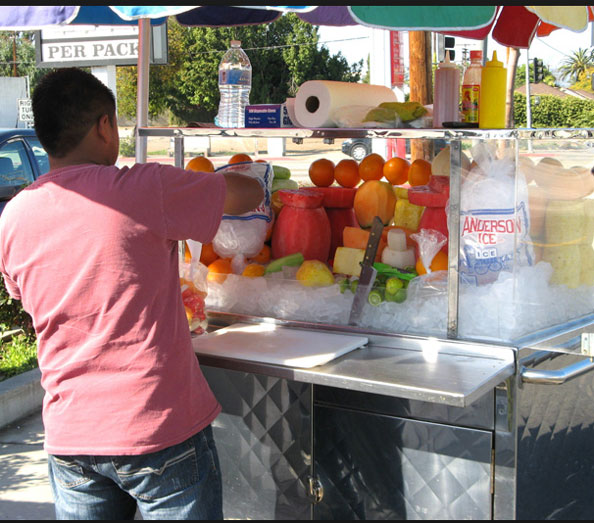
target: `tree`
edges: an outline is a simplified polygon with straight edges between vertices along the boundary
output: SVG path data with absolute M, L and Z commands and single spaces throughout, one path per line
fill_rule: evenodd
M 594 66 L 594 58 L 592 52 L 581 48 L 576 51 L 574 51 L 572 55 L 563 60 L 562 64 L 559 70 L 563 79 L 567 78 L 573 80 L 574 82 L 578 81 L 580 75 L 586 71 L 590 67 Z
M 525 85 L 526 81 L 526 65 L 519 65 L 516 69 L 515 79 L 514 84 L 514 89 Z M 546 65 L 543 65 L 544 78 L 541 82 L 554 87 L 557 86 L 557 81 L 554 75 Z M 533 62 L 530 62 L 529 67 L 530 81 L 534 83 Z
M 178 123 L 185 123 L 193 121 L 212 121 L 218 110 L 219 95 L 218 86 L 218 65 L 231 40 L 239 39 L 252 64 L 252 88 L 250 99 L 251 104 L 284 102 L 287 97 L 294 96 L 297 89 L 304 81 L 323 78 L 344 81 L 359 81 L 363 62 L 350 66 L 341 53 L 331 56 L 327 48 L 316 48 L 319 39 L 317 26 L 301 21 L 295 14 L 286 14 L 273 23 L 250 26 L 212 28 L 184 27 L 172 20 L 168 21 L 169 65 L 151 67 L 149 86 L 149 114 L 154 117 L 168 108 Z M 134 116 L 136 109 L 136 67 L 120 67 L 118 71 L 118 100 L 120 115 Z
M 15 76 L 20 77 L 29 76 L 30 87 L 32 91 L 38 80 L 47 73 L 48 69 L 40 69 L 36 67 L 34 36 L 35 32 L 16 32 L 0 31 L 0 76 L 9 77 Z
M 578 79 L 575 83 L 570 86 L 571 89 L 579 90 L 583 90 L 591 92 L 594 92 L 592 78 L 594 75 L 594 65 L 593 65 L 589 67 L 584 71 L 580 74 Z

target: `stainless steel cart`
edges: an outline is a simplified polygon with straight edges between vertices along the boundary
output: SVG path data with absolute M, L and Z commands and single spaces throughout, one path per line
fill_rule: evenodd
M 513 143 L 517 170 L 521 151 L 548 141 L 563 155 L 586 150 L 591 130 L 488 131 L 472 130 L 320 130 L 286 129 L 261 131 L 264 135 L 325 138 L 364 136 L 376 139 L 395 138 L 446 140 L 451 149 L 450 174 L 449 255 L 446 306 L 440 332 L 418 326 L 410 332 L 383 331 L 375 325 L 350 325 L 297 317 L 282 317 L 243 310 L 211 310 L 209 323 L 213 329 L 239 323 L 265 323 L 276 327 L 368 336 L 369 344 L 320 366 L 307 369 L 215 355 L 198 355 L 202 368 L 224 410 L 214 424 L 224 478 L 225 517 L 252 519 L 589 519 L 594 516 L 591 494 L 594 484 L 594 410 L 591 335 L 594 319 L 587 297 L 590 288 L 568 289 L 569 297 L 579 304 L 556 321 L 544 323 L 537 313 L 548 304 L 527 302 L 513 284 L 512 312 L 499 310 L 497 333 L 474 331 L 464 317 L 469 311 L 458 268 L 460 246 L 461 154 L 474 140 Z M 183 164 L 183 137 L 213 130 L 139 129 L 142 136 L 174 136 L 178 166 Z M 512 322 L 528 309 L 533 312 L 514 329 L 506 330 L 505 320 Z M 230 136 L 258 135 L 257 130 L 214 130 Z M 512 273 L 515 284 L 523 277 L 514 267 Z M 497 314 L 491 310 L 478 311 L 482 315 Z

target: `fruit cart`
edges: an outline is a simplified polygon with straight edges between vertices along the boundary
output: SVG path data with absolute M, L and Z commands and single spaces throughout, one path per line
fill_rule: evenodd
M 367 129 L 139 129 L 140 136 L 172 136 L 177 165 L 183 165 L 183 141 L 186 136 L 201 135 L 336 139 L 350 137 L 446 141 L 450 160 L 441 165 L 449 177 L 449 212 L 447 216 L 447 268 L 410 281 L 405 302 L 364 303 L 353 318 L 352 312 L 358 295 L 335 284 L 306 290 L 291 277 L 259 280 L 230 275 L 224 285 L 208 285 L 209 335 L 194 337 L 194 345 L 204 373 L 224 409 L 214 426 L 223 470 L 225 517 L 247 519 L 591 519 L 594 512 L 590 499 L 594 464 L 593 344 L 594 218 L 589 130 Z

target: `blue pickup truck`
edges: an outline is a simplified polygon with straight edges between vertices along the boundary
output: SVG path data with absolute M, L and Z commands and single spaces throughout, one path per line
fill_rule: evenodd
M 0 214 L 7 202 L 25 186 L 31 183 L 49 170 L 49 162 L 47 154 L 41 145 L 33 129 L 23 129 L 14 128 L 10 129 L 0 129 Z

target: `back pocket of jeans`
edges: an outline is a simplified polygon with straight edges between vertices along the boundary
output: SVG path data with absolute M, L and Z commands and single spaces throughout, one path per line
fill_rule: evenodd
M 119 478 L 124 488 L 137 498 L 149 500 L 161 498 L 186 489 L 197 483 L 199 479 L 195 447 L 187 441 L 177 445 L 148 455 L 119 457 L 112 460 Z
M 50 455 L 47 460 L 53 461 L 52 470 L 55 480 L 64 488 L 71 489 L 90 481 L 90 478 L 83 467 L 75 459 L 68 456 L 61 456 L 61 457 Z

